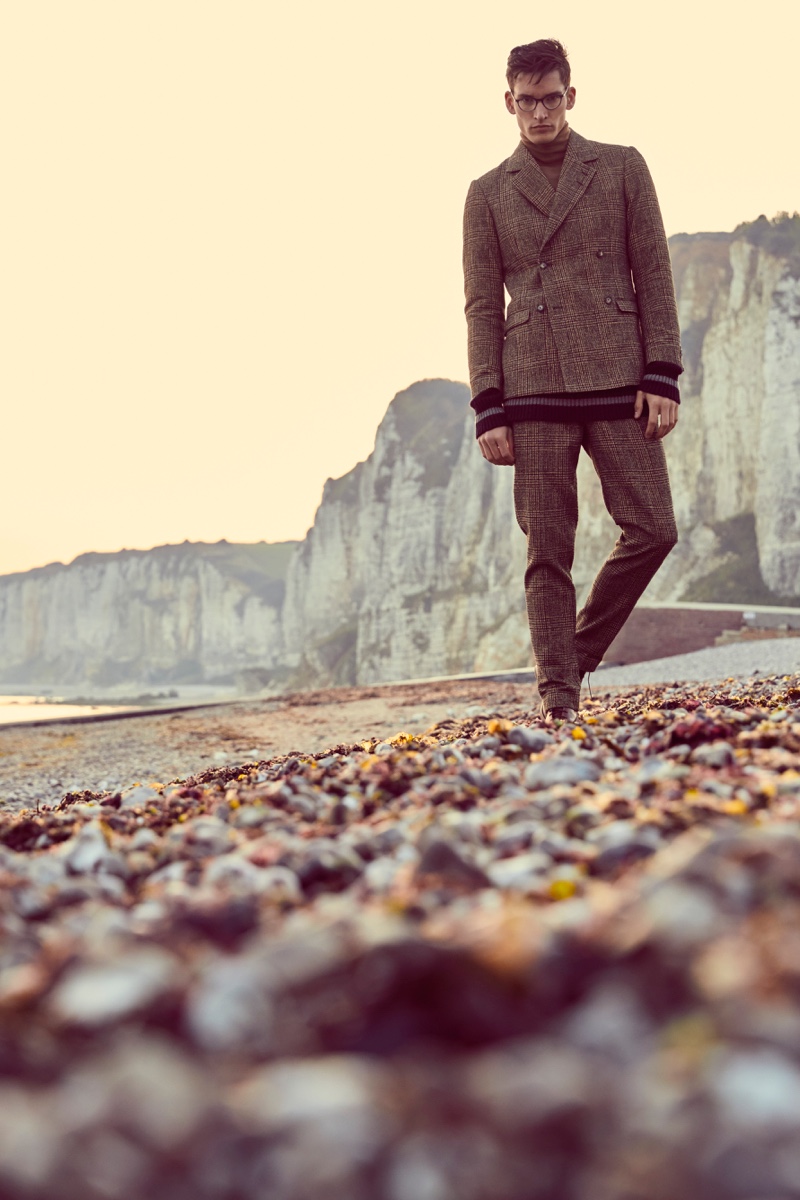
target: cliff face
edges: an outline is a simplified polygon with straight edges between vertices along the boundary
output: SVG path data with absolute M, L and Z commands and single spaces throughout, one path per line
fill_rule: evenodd
M 257 682 L 286 681 L 295 686 L 374 681 L 523 665 L 531 661 L 522 590 L 526 545 L 513 515 L 512 470 L 492 467 L 479 456 L 466 385 L 435 379 L 417 383 L 394 398 L 377 433 L 374 453 L 345 476 L 327 483 L 313 526 L 303 542 L 269 546 L 188 545 L 112 555 L 85 555 L 66 568 L 59 564 L 0 580 L 0 682 L 68 684 L 228 679 L 249 668 Z M 680 423 L 666 444 L 681 541 L 647 591 L 649 599 L 760 603 L 792 603 L 800 594 L 800 226 L 799 218 L 778 227 L 766 220 L 731 234 L 680 235 L 671 241 L 685 360 Z M 578 471 L 581 517 L 573 574 L 581 598 L 616 536 L 590 462 L 584 455 Z
M 187 544 L 146 551 L 83 555 L 68 566 L 58 564 L 0 579 L 0 682 L 7 683 L 115 685 L 122 682 L 153 683 L 233 680 L 237 670 L 256 664 L 279 670 L 282 650 L 281 618 L 287 564 L 295 544 L 242 546 Z
M 525 649 L 524 623 L 520 619 L 520 580 L 524 565 L 524 541 L 514 521 L 510 471 L 495 470 L 482 460 L 474 441 L 474 426 L 466 385 L 440 380 L 417 383 L 394 399 L 378 431 L 374 453 L 345 478 L 327 483 L 314 525 L 292 562 L 287 579 L 284 632 L 288 662 L 303 683 L 325 678 L 371 681 L 468 670 L 499 661 L 524 661 Z
M 290 565 L 284 614 L 285 645 L 289 664 L 303 683 L 323 679 L 370 681 L 522 665 L 531 661 L 522 593 L 525 546 L 513 514 L 512 471 L 490 467 L 477 452 L 466 387 L 429 380 L 395 398 L 378 432 L 374 454 L 346 477 L 328 485 L 313 528 Z M 792 602 L 800 592 L 800 275 L 794 250 L 798 221 L 777 248 L 771 223 L 730 234 L 679 235 L 671 241 L 685 358 L 681 420 L 666 444 L 681 541 L 649 588 L 647 599 L 764 603 Z M 579 472 L 581 518 L 573 573 L 581 599 L 618 533 L 604 509 L 600 487 L 588 457 L 582 456 Z M 426 474 L 443 450 L 453 451 L 439 478 L 432 483 Z M 415 444 L 408 430 L 425 430 Z
M 757 601 L 752 592 L 761 585 L 779 597 L 793 597 L 800 593 L 800 470 L 800 272 L 793 257 L 778 256 L 743 237 L 673 238 L 680 317 L 687 369 L 681 385 L 685 400 L 682 423 L 670 438 L 669 455 L 680 530 L 687 535 L 667 574 L 657 581 L 653 594 L 677 598 L 683 588 L 691 599 L 705 576 L 714 574 L 732 554 L 727 527 L 748 517 L 755 533 L 760 579 L 741 579 L 745 589 L 737 599 Z

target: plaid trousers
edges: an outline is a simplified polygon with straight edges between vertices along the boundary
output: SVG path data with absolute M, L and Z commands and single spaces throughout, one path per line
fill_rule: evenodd
M 516 517 L 529 542 L 525 578 L 526 603 L 539 692 L 546 709 L 559 706 L 578 708 L 582 675 L 596 668 L 648 584 L 677 541 L 667 466 L 661 440 L 646 441 L 647 407 L 640 418 L 562 423 L 529 420 L 514 424 L 514 496 Z M 576 615 L 576 597 L 571 575 L 578 515 L 576 470 L 582 446 L 590 456 L 600 480 L 605 504 L 622 533 L 597 575 L 582 611 Z

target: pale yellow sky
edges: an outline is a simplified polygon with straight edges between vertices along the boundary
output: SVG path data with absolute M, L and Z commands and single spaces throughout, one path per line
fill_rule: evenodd
M 466 377 L 460 246 L 462 204 L 469 181 L 506 157 L 516 145 L 516 124 L 503 108 L 504 65 L 510 47 L 543 36 L 559 36 L 569 49 L 578 99 L 570 123 L 587 137 L 635 145 L 646 155 L 658 187 L 668 233 L 731 228 L 742 220 L 800 206 L 796 51 L 800 22 L 797 0 L 776 0 L 763 10 L 692 0 L 657 7 L 638 0 L 583 0 L 543 6 L 514 2 L 493 6 L 474 0 L 408 0 L 393 6 L 361 0 L 291 4 L 236 0 L 6 0 L 0 7 L 0 146 L 3 166 L 0 384 L 5 415 L 5 451 L 0 479 L 0 573 L 19 570 L 82 553 L 189 540 L 278 540 L 305 535 L 327 477 L 341 475 L 371 451 L 376 427 L 394 393 L 424 376 Z

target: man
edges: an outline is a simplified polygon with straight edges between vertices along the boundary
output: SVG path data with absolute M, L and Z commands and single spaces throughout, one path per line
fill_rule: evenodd
M 470 185 L 464 217 L 464 262 L 470 377 L 480 450 L 489 463 L 514 466 L 515 512 L 527 540 L 526 601 L 543 715 L 549 720 L 575 720 L 583 674 L 594 670 L 677 538 L 662 440 L 677 424 L 681 365 L 679 327 L 667 244 L 654 186 L 643 158 L 635 148 L 588 141 L 570 128 L 567 118 L 576 98 L 565 50 L 556 40 L 545 39 L 513 49 L 508 61 L 506 107 L 517 119 L 521 140 L 511 157 Z M 581 447 L 587 451 L 600 478 L 604 502 L 622 532 L 578 615 L 571 574 L 577 518 L 576 470 Z

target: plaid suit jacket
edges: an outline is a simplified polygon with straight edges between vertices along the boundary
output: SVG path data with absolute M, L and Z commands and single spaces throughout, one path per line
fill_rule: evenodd
M 610 389 L 638 383 L 647 362 L 681 363 L 678 317 L 667 242 L 654 186 L 644 159 L 637 149 L 589 141 L 571 130 L 556 193 L 522 142 L 508 159 L 469 186 L 464 219 L 464 265 L 470 377 L 473 399 L 488 388 L 498 388 L 503 398 Z M 511 298 L 506 314 L 504 288 Z

